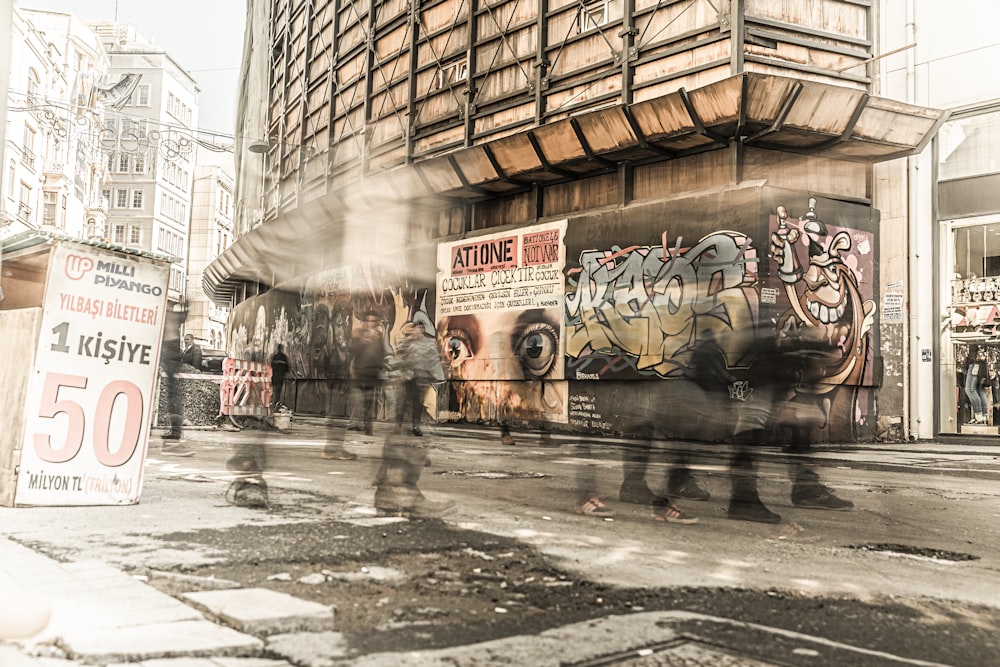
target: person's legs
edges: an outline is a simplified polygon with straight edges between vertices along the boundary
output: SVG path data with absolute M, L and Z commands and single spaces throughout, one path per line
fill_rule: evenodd
M 270 408 L 275 409 L 281 404 L 282 387 L 283 382 L 280 378 L 276 378 L 272 376 L 271 383 L 272 392 Z
M 429 386 L 430 385 L 413 380 L 407 381 L 407 392 L 408 390 L 407 403 L 410 405 L 412 430 L 414 435 L 422 435 L 421 426 L 422 418 L 424 410 L 423 399 Z
M 615 511 L 607 507 L 600 498 L 597 488 L 596 464 L 593 459 L 591 444 L 584 440 L 579 443 L 581 457 L 586 461 L 579 464 L 576 469 L 576 491 L 575 510 L 577 514 L 599 518 L 614 517 Z
M 362 422 L 363 422 L 364 433 L 371 435 L 373 432 L 373 424 L 375 412 L 375 403 L 376 399 L 375 390 L 375 383 L 368 381 L 362 381 L 360 388 L 362 395 L 363 406 L 362 410 L 363 414 Z
M 780 523 L 781 516 L 772 512 L 765 506 L 759 497 L 757 476 L 752 447 L 762 443 L 766 434 L 762 428 L 737 434 L 735 448 L 730 467 L 731 481 L 732 487 L 729 507 L 727 511 L 727 518 L 733 519 L 766 523 Z
M 965 391 L 970 402 L 973 415 L 973 423 L 980 419 L 980 417 L 985 411 L 985 401 L 983 400 L 978 382 L 978 376 L 971 374 L 967 374 L 965 386 Z
M 794 506 L 807 508 L 835 510 L 843 511 L 852 509 L 854 505 L 851 501 L 839 498 L 832 490 L 822 484 L 815 465 L 810 458 L 791 463 L 789 469 L 789 475 L 792 482 L 791 499 Z

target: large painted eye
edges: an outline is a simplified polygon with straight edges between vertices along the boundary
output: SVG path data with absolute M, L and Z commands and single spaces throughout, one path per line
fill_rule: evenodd
M 472 348 L 468 334 L 464 330 L 452 328 L 447 331 L 444 338 L 446 352 L 453 365 L 459 364 L 473 358 Z
M 558 346 L 558 337 L 556 329 L 547 323 L 539 322 L 527 326 L 514 346 L 514 351 L 521 363 L 526 375 L 530 378 L 543 378 L 548 376 L 555 364 Z

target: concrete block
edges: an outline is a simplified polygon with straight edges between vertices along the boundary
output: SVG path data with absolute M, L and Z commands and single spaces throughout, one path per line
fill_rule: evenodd
M 200 610 L 241 631 L 260 636 L 301 631 L 317 631 L 332 630 L 334 626 L 334 608 L 262 588 L 245 589 L 210 591 L 187 593 L 183 595 L 184 599 Z

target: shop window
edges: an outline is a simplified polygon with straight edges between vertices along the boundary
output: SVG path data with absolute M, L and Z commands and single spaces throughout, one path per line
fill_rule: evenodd
M 941 128 L 938 138 L 939 150 L 939 178 L 943 181 L 988 174 L 1000 173 L 1000 110 L 950 121 Z

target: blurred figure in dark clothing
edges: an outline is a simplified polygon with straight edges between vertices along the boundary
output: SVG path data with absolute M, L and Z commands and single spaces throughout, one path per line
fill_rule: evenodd
M 272 356 L 270 360 L 270 364 L 272 373 L 271 379 L 273 392 L 272 401 L 272 406 L 275 408 L 282 404 L 283 393 L 283 389 L 286 377 L 290 368 L 290 364 L 288 358 L 285 354 L 283 344 L 278 344 L 276 351 Z
M 362 417 L 364 432 L 368 435 L 373 434 L 373 424 L 376 408 L 376 391 L 387 369 L 386 347 L 381 328 L 381 321 L 377 313 L 367 313 L 363 320 L 363 328 L 354 332 L 349 348 L 353 359 L 352 366 L 355 379 L 362 394 Z
M 163 436 L 164 441 L 160 453 L 176 456 L 192 456 L 194 452 L 180 442 L 183 435 L 183 395 L 180 383 L 176 376 L 181 371 L 182 357 L 180 345 L 180 330 L 186 319 L 186 310 L 179 304 L 166 311 L 161 345 L 160 364 L 162 372 L 162 390 L 166 392 L 170 426 L 168 433 Z
M 773 444 L 780 431 L 786 428 L 792 435 L 792 439 L 807 438 L 808 428 L 796 422 L 797 416 L 791 405 L 796 389 L 806 382 L 816 380 L 814 359 L 823 355 L 822 346 L 791 339 L 778 340 L 764 332 L 758 332 L 751 345 L 752 359 L 746 382 L 738 392 L 738 414 L 734 434 L 735 449 L 731 464 L 732 488 L 727 518 L 777 524 L 782 517 L 766 508 L 759 496 L 753 448 L 760 445 Z M 835 510 L 850 510 L 854 504 L 838 497 L 822 483 L 813 466 L 799 460 L 790 466 L 791 500 L 796 507 Z
M 440 355 L 435 339 L 432 335 L 428 335 L 423 322 L 418 321 L 411 324 L 405 331 L 405 337 L 398 346 L 393 370 L 400 374 L 402 380 L 401 395 L 397 401 L 396 420 L 397 429 L 401 428 L 406 409 L 410 410 L 413 436 L 422 436 L 421 422 L 424 411 L 424 397 L 432 384 L 443 382 L 445 378 Z

